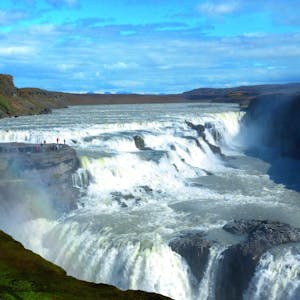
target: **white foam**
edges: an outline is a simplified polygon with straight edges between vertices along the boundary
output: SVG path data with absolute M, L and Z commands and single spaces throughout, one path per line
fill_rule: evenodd
M 276 300 L 295 300 L 300 298 L 300 254 L 294 253 L 290 248 L 286 251 L 275 254 L 268 252 L 261 258 L 255 274 L 245 295 L 244 299 L 249 300 L 261 300 L 265 299 Z

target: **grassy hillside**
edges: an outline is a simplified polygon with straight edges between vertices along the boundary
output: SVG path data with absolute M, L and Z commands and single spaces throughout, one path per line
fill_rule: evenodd
M 52 108 L 60 108 L 66 106 L 66 99 L 61 93 L 49 92 L 43 90 L 31 88 L 18 89 L 14 85 L 12 76 L 3 74 L 0 74 L 0 117 L 5 117 L 25 115 L 39 114 L 44 113 L 49 113 Z
M 0 300 L 17 300 L 21 299 L 30 300 L 77 300 L 99 299 L 112 300 L 131 300 L 157 300 L 169 299 L 160 295 L 148 293 L 140 291 L 129 291 L 123 292 L 112 286 L 101 284 L 95 284 L 81 281 L 66 275 L 65 271 L 59 267 L 45 260 L 38 255 L 26 249 L 19 243 L 14 240 L 4 232 L 0 231 Z

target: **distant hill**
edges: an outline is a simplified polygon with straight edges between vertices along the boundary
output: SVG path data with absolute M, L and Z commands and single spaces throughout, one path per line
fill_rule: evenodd
M 272 95 L 292 95 L 300 92 L 300 83 L 262 85 L 234 87 L 230 88 L 200 88 L 185 92 L 181 94 L 165 95 L 118 94 L 96 94 L 92 93 L 82 94 L 56 92 L 52 92 L 35 88 L 15 88 L 12 75 L 0 74 L 0 117 L 4 117 L 35 114 L 48 113 L 54 108 L 61 108 L 70 105 L 114 104 L 149 103 L 173 103 L 196 102 L 209 102 L 232 103 L 238 103 L 242 106 L 247 106 L 251 100 L 259 96 Z
M 230 102 L 243 104 L 247 104 L 253 99 L 259 96 L 272 95 L 276 95 L 280 94 L 285 95 L 292 95 L 300 92 L 300 83 L 291 83 L 287 84 L 276 84 L 262 85 L 244 86 L 228 88 L 201 88 L 182 93 L 182 97 L 186 99 L 194 101 L 202 101 L 206 100 L 212 102 Z

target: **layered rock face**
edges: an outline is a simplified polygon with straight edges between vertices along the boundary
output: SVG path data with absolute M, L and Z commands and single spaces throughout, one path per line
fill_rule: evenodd
M 268 250 L 276 246 L 293 242 L 300 242 L 300 229 L 294 228 L 287 224 L 265 220 L 238 220 L 225 225 L 223 229 L 233 234 L 242 235 L 246 235 L 246 241 L 233 245 L 223 252 L 222 258 L 219 264 L 219 269 L 217 275 L 217 279 L 216 300 L 222 299 L 238 300 L 243 298 L 243 294 L 246 290 L 262 255 Z
M 262 255 L 267 251 L 274 247 L 289 243 L 300 242 L 300 229 L 294 228 L 290 225 L 278 222 L 266 220 L 235 220 L 226 224 L 222 229 L 234 235 L 240 235 L 244 237 L 242 241 L 229 247 L 221 253 L 216 272 L 214 295 L 214 299 L 219 300 L 238 300 L 243 299 L 243 294 L 247 289 Z M 199 283 L 202 280 L 207 268 L 211 247 L 218 242 L 207 239 L 204 233 L 199 232 L 183 233 L 169 242 L 169 244 L 172 250 L 176 252 L 184 258 L 189 266 L 192 273 Z
M 18 95 L 18 90 L 14 85 L 13 81 L 13 77 L 10 75 L 8 75 L 0 74 L 0 91 L 2 95 L 11 96 L 9 97 L 14 97 Z
M 202 280 L 205 270 L 207 266 L 209 255 L 209 250 L 213 243 L 214 242 L 206 240 L 204 234 L 200 232 L 194 233 L 186 233 L 172 240 L 169 244 L 172 250 L 176 252 L 180 255 L 186 260 L 189 265 L 192 272 L 195 277 L 199 282 Z
M 79 166 L 79 162 L 75 150 L 66 145 L 48 144 L 39 145 L 35 144 L 11 143 L 0 143 L 0 181 L 2 194 L 0 198 L 5 198 L 11 201 L 16 201 L 25 194 L 28 193 L 32 196 L 42 193 L 46 196 L 50 203 L 59 211 L 67 211 L 75 207 L 77 195 L 77 190 L 73 187 L 72 180 L 72 174 L 76 171 Z

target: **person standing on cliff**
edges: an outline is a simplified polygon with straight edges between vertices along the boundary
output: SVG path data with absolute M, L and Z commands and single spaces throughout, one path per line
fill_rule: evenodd
M 57 136 L 56 142 L 57 140 L 57 144 L 59 144 L 59 138 Z

